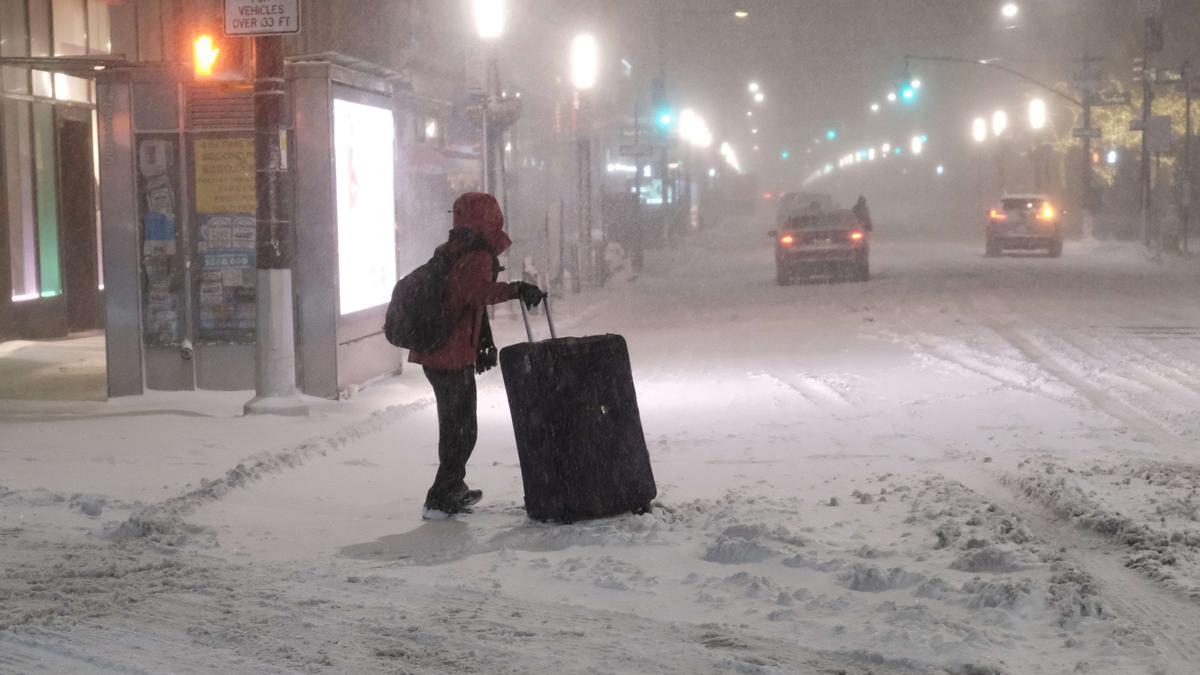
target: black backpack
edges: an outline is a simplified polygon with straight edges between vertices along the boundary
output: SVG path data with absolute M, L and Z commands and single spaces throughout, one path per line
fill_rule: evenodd
M 464 255 L 479 250 L 486 250 L 486 243 L 462 229 L 451 233 L 452 240 L 458 237 L 467 245 L 454 256 L 435 253 L 431 259 L 396 282 L 385 317 L 384 334 L 389 343 L 394 346 L 425 353 L 433 352 L 445 345 L 454 327 L 446 315 L 446 297 L 451 269 Z M 497 262 L 493 259 L 494 273 Z
M 383 329 L 386 338 L 392 345 L 420 352 L 432 352 L 443 346 L 448 340 L 452 331 L 452 323 L 446 319 L 445 302 L 451 268 L 456 260 L 436 252 L 431 259 L 396 282 L 386 314 Z

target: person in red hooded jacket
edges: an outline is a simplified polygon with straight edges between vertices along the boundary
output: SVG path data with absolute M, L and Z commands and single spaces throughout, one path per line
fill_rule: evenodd
M 509 248 L 512 242 L 503 230 L 504 217 L 496 199 L 490 194 L 473 192 L 461 195 L 453 206 L 453 226 L 447 242 L 439 246 L 436 253 L 451 259 L 445 310 L 451 329 L 450 337 L 442 347 L 429 353 L 411 352 L 408 361 L 422 366 L 435 394 L 439 427 L 439 467 L 433 484 L 426 496 L 422 517 L 435 519 L 469 511 L 482 497 L 482 491 L 470 489 L 465 482 L 466 465 L 476 443 L 478 431 L 475 375 L 495 365 L 495 347 L 491 340 L 486 314 L 486 306 L 518 298 L 531 308 L 540 303 L 546 294 L 537 287 L 522 281 L 507 283 L 498 282 L 499 256 Z

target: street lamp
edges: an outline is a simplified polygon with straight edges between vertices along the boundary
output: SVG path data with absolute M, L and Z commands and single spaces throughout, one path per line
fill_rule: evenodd
M 763 92 L 759 91 L 760 92 L 755 93 L 754 98 L 755 102 L 760 104 L 764 102 L 765 96 Z
M 925 141 L 924 141 L 923 137 L 918 135 L 913 137 L 910 142 L 910 150 L 915 155 L 921 155 Z
M 988 137 L 988 125 L 986 120 L 982 117 L 979 117 L 974 120 L 972 127 L 972 136 L 975 141 L 981 143 L 986 141 Z
M 1004 18 L 1010 20 L 1017 18 L 1020 12 L 1020 7 L 1014 2 L 1006 2 L 1001 8 L 1001 13 Z
M 500 37 L 504 30 L 506 18 L 506 0 L 473 0 L 473 5 L 477 29 L 479 37 L 484 40 L 492 40 Z
M 880 108 L 880 104 L 876 102 L 872 102 L 870 106 L 871 113 L 872 112 L 879 112 Z
M 596 40 L 592 35 L 584 33 L 576 36 L 572 41 L 570 51 L 571 78 L 574 88 L 580 91 L 589 90 L 595 86 L 597 79 L 599 59 L 599 52 Z
M 992 131 L 995 136 L 999 137 L 1005 132 L 1008 126 L 1008 118 L 1006 112 L 1002 110 L 997 110 L 992 117 Z
M 735 18 L 740 20 L 748 18 L 750 12 L 743 10 L 737 10 L 733 13 Z
M 751 81 L 748 85 L 748 89 L 751 94 L 760 92 L 760 86 L 756 81 Z
M 1047 109 L 1045 101 L 1039 98 L 1030 101 L 1029 108 L 1029 120 L 1031 128 L 1035 130 L 1041 130 L 1046 126 L 1047 120 Z

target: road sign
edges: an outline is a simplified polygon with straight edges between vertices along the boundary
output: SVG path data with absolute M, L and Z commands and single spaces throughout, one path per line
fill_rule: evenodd
M 292 34 L 300 32 L 300 17 L 299 0 L 224 0 L 224 33 L 229 36 L 257 36 L 281 34 Z
M 653 155 L 654 151 L 654 146 L 645 146 L 623 145 L 619 148 L 621 156 L 632 157 L 645 157 Z
M 1073 129 L 1072 134 L 1074 138 L 1091 138 L 1098 139 L 1102 137 L 1101 129 L 1092 127 L 1093 128 L 1077 128 Z

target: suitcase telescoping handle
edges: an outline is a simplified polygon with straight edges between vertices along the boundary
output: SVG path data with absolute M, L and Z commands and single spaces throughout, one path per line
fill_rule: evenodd
M 543 296 L 543 307 L 544 305 L 550 333 L 552 339 L 556 339 L 557 336 L 551 313 L 549 297 L 548 293 Z M 523 301 L 518 300 L 521 310 L 529 342 L 535 342 L 534 337 L 526 306 Z

